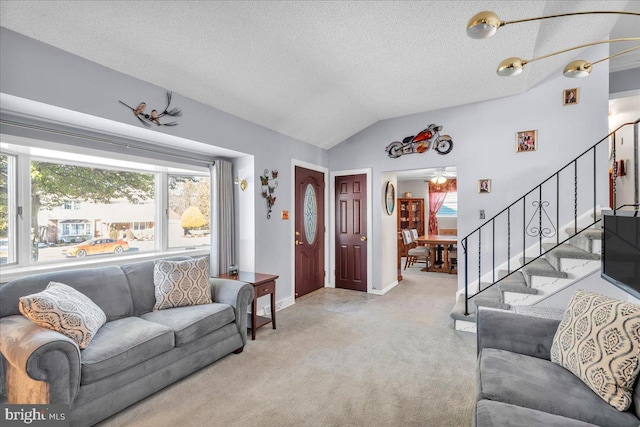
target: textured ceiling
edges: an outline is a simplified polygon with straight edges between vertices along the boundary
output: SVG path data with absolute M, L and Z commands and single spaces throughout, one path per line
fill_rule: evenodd
M 472 40 L 465 35 L 466 22 L 478 11 L 491 10 L 504 20 L 583 10 L 632 10 L 640 13 L 640 2 L 614 1 L 413 1 L 377 2 L 264 1 L 194 2 L 172 1 L 1 1 L 0 25 L 127 74 L 152 83 L 305 142 L 328 149 L 379 120 L 522 93 L 552 73 L 557 72 L 577 53 L 560 55 L 528 65 L 523 75 L 502 79 L 494 73 L 498 62 L 507 57 L 531 58 L 582 43 L 604 39 L 618 21 L 618 15 L 562 18 L 506 26 L 489 40 Z

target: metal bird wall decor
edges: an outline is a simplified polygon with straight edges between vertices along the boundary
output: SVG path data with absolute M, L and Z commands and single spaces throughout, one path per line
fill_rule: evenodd
M 158 113 L 158 110 L 154 109 L 149 113 L 145 113 L 146 106 L 148 105 L 144 102 L 139 103 L 137 107 L 132 107 L 120 100 L 119 102 L 129 108 L 143 125 L 149 127 L 153 124 L 160 126 L 175 126 L 179 123 L 175 121 L 165 123 L 161 123 L 160 119 L 165 116 L 176 117 L 182 116 L 182 111 L 178 108 L 169 109 L 170 107 L 172 96 L 172 92 L 168 91 L 167 94 L 167 105 L 162 112 Z

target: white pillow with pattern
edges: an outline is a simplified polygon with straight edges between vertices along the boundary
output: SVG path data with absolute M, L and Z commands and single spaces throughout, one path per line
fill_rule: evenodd
M 626 302 L 583 290 L 574 293 L 553 340 L 551 350 L 551 361 L 566 368 L 579 378 L 599 396 L 619 411 L 626 411 L 631 406 L 634 383 L 640 370 L 640 305 Z
M 204 258 L 182 261 L 176 261 L 160 260 L 155 263 L 154 268 L 154 278 L 155 296 L 156 302 L 153 308 L 154 311 L 170 308 L 206 304 L 212 303 L 211 289 L 209 281 L 209 262 Z
M 70 286 L 56 282 L 50 282 L 44 291 L 19 298 L 19 310 L 26 317 L 40 326 L 59 332 L 72 339 L 77 343 L 80 349 L 84 349 L 93 338 L 98 330 L 106 321 L 106 316 L 101 308 L 85 295 Z

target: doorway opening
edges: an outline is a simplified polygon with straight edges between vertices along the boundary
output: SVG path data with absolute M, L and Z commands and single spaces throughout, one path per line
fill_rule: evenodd
M 457 168 L 453 166 L 419 169 L 396 172 L 397 180 L 397 201 L 398 277 L 400 281 L 403 272 L 408 273 L 425 271 L 452 274 L 457 274 Z M 411 251 L 412 248 L 428 248 L 427 252 L 422 249 Z

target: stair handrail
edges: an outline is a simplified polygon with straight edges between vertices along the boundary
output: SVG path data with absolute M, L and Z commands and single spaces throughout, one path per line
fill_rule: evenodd
M 542 186 L 558 175 L 572 164 L 577 165 L 577 161 L 588 153 L 594 150 L 594 167 L 595 165 L 595 149 L 603 142 L 613 135 L 613 144 L 614 164 L 615 162 L 615 134 L 623 127 L 640 123 L 640 117 L 634 121 L 623 123 L 600 140 L 565 165 L 522 196 L 469 233 L 461 239 L 461 245 L 463 248 L 465 268 L 465 309 L 464 314 L 469 316 L 468 307 L 468 303 L 470 299 L 499 283 L 505 279 L 543 256 L 542 245 L 540 244 L 540 254 L 527 262 L 523 262 L 521 266 L 511 271 L 510 266 L 510 256 L 507 257 L 508 274 L 496 280 L 495 277 L 495 257 L 494 255 L 493 276 L 492 284 L 481 290 L 481 284 L 480 275 L 481 266 L 479 265 L 478 291 L 469 297 L 468 286 L 469 282 L 468 277 L 467 239 L 484 227 L 495 223 L 496 218 L 500 216 L 532 193 L 537 190 L 542 191 Z M 578 231 L 577 220 L 577 213 L 574 211 L 574 234 L 561 242 L 557 239 L 554 248 L 566 242 L 585 231 L 585 229 L 599 223 L 600 219 L 595 221 L 587 227 L 582 230 Z M 614 165 L 614 204 L 615 206 L 615 186 L 616 168 Z M 595 203 L 595 187 L 594 190 L 594 215 L 597 210 Z M 495 256 L 495 240 L 492 243 Z M 540 243 L 542 242 L 542 231 L 540 234 Z M 614 206 L 614 211 L 624 206 L 617 208 Z M 523 250 L 523 258 L 526 256 Z

